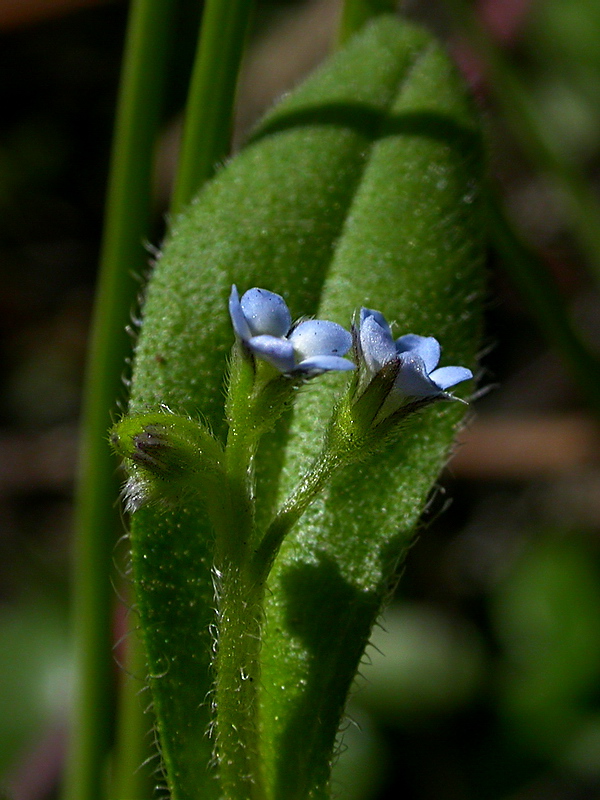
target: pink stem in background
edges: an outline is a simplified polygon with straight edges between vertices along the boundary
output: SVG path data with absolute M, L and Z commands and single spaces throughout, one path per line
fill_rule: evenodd
M 534 0 L 481 0 L 479 4 L 479 12 L 482 20 L 495 39 L 502 43 L 510 45 L 517 38 L 529 12 L 534 4 Z
M 62 766 L 66 753 L 67 738 L 66 733 L 66 725 L 64 721 L 57 721 L 49 727 L 43 737 L 25 753 L 21 760 L 4 778 L 3 785 L 6 789 L 11 800 L 44 800 L 57 785 L 60 779 Z
M 534 0 L 480 0 L 476 9 L 476 13 L 491 35 L 501 46 L 508 47 L 512 45 L 517 41 L 525 23 L 528 14 L 534 4 Z M 468 83 L 476 93 L 485 93 L 485 76 L 481 61 L 465 40 L 458 35 L 451 44 L 451 49 L 456 62 Z

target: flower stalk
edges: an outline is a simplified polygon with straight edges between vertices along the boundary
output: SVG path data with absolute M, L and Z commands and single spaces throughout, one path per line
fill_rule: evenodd
M 223 798 L 238 800 L 243 797 L 249 800 L 262 800 L 266 796 L 262 771 L 259 706 L 261 631 L 264 596 L 264 585 L 253 576 L 246 558 L 247 548 L 242 547 L 234 558 L 223 556 L 216 569 L 218 612 L 218 634 L 215 671 L 216 746 Z

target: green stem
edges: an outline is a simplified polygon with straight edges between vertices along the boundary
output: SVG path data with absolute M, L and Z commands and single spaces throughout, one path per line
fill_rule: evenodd
M 215 688 L 217 716 L 217 747 L 222 793 L 227 800 L 263 800 L 266 796 L 262 771 L 258 694 L 260 679 L 261 623 L 263 613 L 264 585 L 250 574 L 244 564 L 243 548 L 239 548 L 236 559 L 227 559 L 219 565 L 220 587 L 219 591 L 218 636 Z
M 253 512 L 253 461 L 261 434 L 253 421 L 253 395 L 255 372 L 251 362 L 235 352 L 232 358 L 229 387 L 226 408 L 226 414 L 229 425 L 225 455 L 225 466 L 229 482 L 232 511 L 232 529 L 224 532 L 222 537 L 217 536 L 218 557 L 230 547 L 248 546 L 252 534 Z M 232 530 L 235 534 L 232 542 Z
M 528 158 L 542 170 L 546 171 L 562 193 L 568 205 L 575 235 L 588 259 L 597 281 L 600 281 L 600 203 L 590 183 L 578 168 L 565 158 L 545 119 L 541 117 L 525 86 L 473 12 L 473 7 L 463 0 L 445 0 L 462 27 L 483 63 L 490 88 L 496 98 L 513 133 Z
M 206 0 L 202 19 L 199 43 L 190 88 L 177 178 L 172 200 L 171 210 L 174 215 L 180 212 L 203 183 L 213 175 L 217 167 L 229 154 L 236 87 L 246 34 L 253 4 L 251 0 Z
M 264 782 L 259 713 L 260 661 L 265 582 L 265 570 L 252 558 L 255 544 L 253 460 L 261 437 L 271 415 L 280 413 L 277 391 L 274 395 L 268 390 L 280 385 L 285 395 L 289 390 L 289 383 L 261 381 L 261 367 L 245 354 L 238 343 L 232 357 L 226 412 L 229 428 L 225 457 L 228 489 L 228 500 L 224 515 L 220 518 L 213 514 L 216 536 L 215 550 L 218 617 L 218 642 L 215 674 L 216 730 L 217 751 L 222 793 L 227 800 L 264 800 L 266 793 Z
M 248 520 L 248 530 L 244 531 L 244 543 L 253 544 L 254 458 L 262 436 L 271 429 L 287 405 L 294 391 L 294 384 L 276 372 L 272 367 L 249 356 L 245 353 L 241 344 L 237 343 L 234 348 L 231 361 L 226 407 L 226 415 L 229 426 L 225 458 L 228 477 L 234 503 L 244 503 L 238 507 L 238 516 Z
M 396 0 L 344 0 L 338 31 L 338 44 L 342 45 L 367 22 L 374 17 L 381 14 L 394 12 L 397 6 Z
M 218 644 L 215 668 L 216 734 L 221 790 L 226 800 L 263 800 L 266 796 L 262 772 L 258 693 L 260 684 L 261 623 L 264 612 L 264 581 L 252 574 L 250 557 L 253 535 L 253 508 L 251 468 L 255 446 L 254 437 L 238 432 L 234 421 L 231 427 L 225 455 L 226 459 L 228 489 L 227 502 L 220 517 L 213 515 L 216 534 L 215 550 L 218 618 Z
M 547 268 L 536 254 L 524 244 L 507 220 L 496 198 L 491 194 L 488 206 L 488 217 L 492 239 L 503 258 L 503 265 L 527 302 L 527 306 L 535 318 L 543 334 L 557 348 L 585 396 L 590 407 L 600 418 L 600 396 L 597 389 L 600 384 L 600 361 L 585 345 L 574 328 L 562 297 Z
M 334 472 L 346 462 L 328 451 L 321 455 L 310 470 L 304 475 L 292 494 L 286 501 L 269 526 L 254 555 L 254 562 L 266 577 L 286 535 L 300 518 L 331 477 Z
M 88 370 L 83 400 L 81 456 L 75 519 L 75 562 L 73 596 L 76 657 L 74 698 L 64 795 L 67 800 L 99 800 L 103 795 L 106 761 L 112 738 L 111 721 L 113 709 L 111 630 L 112 587 L 110 581 L 115 532 L 120 524 L 115 502 L 117 490 L 114 462 L 105 439 L 116 397 L 122 392 L 121 374 L 130 343 L 125 330 L 139 287 L 132 273 L 143 268 L 147 258 L 142 242 L 148 237 L 151 166 L 160 105 L 169 23 L 173 9 L 172 0 L 136 0 L 132 6 L 126 45 L 107 202 L 107 210 L 97 300 L 92 327 Z

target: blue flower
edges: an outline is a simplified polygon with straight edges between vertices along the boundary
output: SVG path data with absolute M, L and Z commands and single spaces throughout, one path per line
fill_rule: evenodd
M 285 375 L 299 375 L 310 378 L 331 370 L 351 370 L 356 367 L 353 363 L 343 358 L 352 345 L 352 335 L 338 324 L 322 320 L 306 320 L 293 327 L 289 309 L 281 296 L 260 288 L 249 289 L 240 299 L 235 285 L 233 285 L 229 301 L 229 310 L 235 334 L 254 355 L 270 364 Z
M 380 312 L 361 308 L 357 348 L 366 375 L 363 382 L 367 384 L 379 373 L 387 367 L 393 377 L 393 383 L 383 409 L 386 416 L 412 400 L 433 399 L 455 399 L 445 390 L 473 377 L 471 370 L 459 366 L 437 367 L 440 359 L 441 349 L 439 342 L 434 338 L 408 334 L 394 340 L 388 323 Z

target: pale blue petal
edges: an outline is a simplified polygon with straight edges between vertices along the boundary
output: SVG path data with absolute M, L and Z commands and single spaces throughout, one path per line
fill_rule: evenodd
M 363 307 L 360 312 L 360 321 L 361 327 L 368 317 L 374 318 L 377 323 L 391 336 L 391 330 L 387 321 L 382 313 L 378 311 L 373 310 Z
M 471 379 L 473 375 L 470 369 L 457 366 L 443 367 L 433 371 L 429 376 L 432 381 L 440 387 L 440 389 L 445 390 L 463 381 Z
M 295 371 L 311 375 L 311 376 L 320 374 L 324 372 L 335 370 L 344 371 L 355 369 L 354 363 L 344 358 L 337 356 L 323 355 L 319 355 L 305 359 L 298 364 Z
M 397 377 L 394 384 L 393 392 L 398 392 L 409 397 L 414 397 L 418 398 L 439 395 L 441 391 L 440 387 L 429 378 L 423 359 L 415 352 L 408 351 L 400 354 L 401 366 Z
M 279 295 L 260 288 L 253 288 L 244 293 L 240 301 L 241 307 L 252 336 L 267 335 L 282 337 L 287 334 L 291 326 L 291 316 L 288 308 L 283 298 Z
M 252 335 L 241 306 L 238 291 L 234 284 L 231 290 L 229 301 L 229 311 L 235 334 L 244 341 L 247 341 Z
M 346 354 L 352 345 L 352 339 L 351 334 L 338 324 L 322 320 L 308 320 L 299 324 L 288 337 L 293 346 L 298 362 L 319 355 L 342 356 Z
M 408 334 L 399 338 L 396 342 L 397 353 L 408 352 L 414 352 L 423 359 L 426 369 L 428 373 L 435 369 L 440 360 L 441 350 L 439 342 L 433 337 L 425 337 L 414 334 Z
M 374 315 L 366 317 L 360 328 L 360 343 L 365 362 L 369 372 L 376 373 L 387 363 L 397 358 L 396 347 L 386 322 L 385 328 L 378 323 Z
M 266 361 L 283 373 L 291 373 L 294 369 L 296 365 L 293 348 L 288 339 L 266 335 L 259 335 L 248 340 L 247 344 L 251 351 L 258 357 Z

